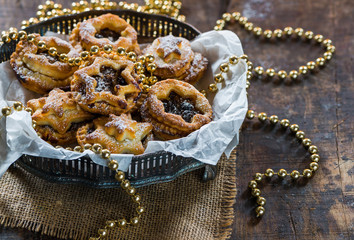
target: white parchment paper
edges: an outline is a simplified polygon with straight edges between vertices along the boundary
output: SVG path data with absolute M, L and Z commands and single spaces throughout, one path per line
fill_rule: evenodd
M 218 85 L 219 90 L 216 95 L 208 94 L 209 101 L 212 105 L 214 118 L 212 122 L 204 126 L 186 137 L 169 141 L 149 141 L 145 154 L 163 150 L 187 157 L 192 157 L 202 162 L 215 165 L 224 152 L 228 157 L 238 143 L 239 129 L 244 119 L 247 110 L 246 81 L 247 65 L 243 60 L 231 67 L 225 78 L 225 82 Z M 24 111 L 20 111 L 0 120 L 0 178 L 9 166 L 23 154 L 67 160 L 73 160 L 85 155 L 89 155 L 95 163 L 106 166 L 106 161 L 90 151 L 79 153 L 55 148 L 38 137 L 32 127 L 30 114 Z M 213 82 L 213 75 L 219 72 L 220 63 L 227 62 L 231 55 L 239 56 L 244 53 L 239 39 L 232 31 L 211 31 L 201 34 L 192 43 L 193 50 L 201 53 L 208 58 L 210 64 L 208 70 L 197 86 L 198 89 L 207 89 L 209 84 Z M 30 99 L 40 96 L 22 87 L 8 62 L 3 62 L 0 66 L 0 108 L 12 105 L 13 101 L 20 101 L 25 103 Z M 118 161 L 120 170 L 127 171 L 133 155 L 129 154 L 112 154 L 112 158 Z

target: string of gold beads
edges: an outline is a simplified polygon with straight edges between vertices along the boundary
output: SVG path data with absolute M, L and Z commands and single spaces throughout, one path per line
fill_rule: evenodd
M 77 152 L 82 152 L 86 150 L 90 150 L 95 153 L 101 156 L 102 158 L 107 160 L 107 165 L 110 170 L 115 171 L 115 179 L 119 182 L 122 189 L 129 195 L 131 199 L 137 206 L 135 211 L 137 214 L 128 221 L 124 218 L 116 220 L 108 220 L 103 228 L 99 229 L 98 232 L 99 238 L 92 237 L 89 239 L 93 240 L 102 239 L 107 237 L 109 230 L 115 227 L 120 227 L 122 228 L 128 225 L 135 225 L 139 223 L 141 216 L 145 211 L 145 207 L 141 204 L 141 196 L 137 193 L 136 189 L 132 186 L 129 180 L 125 178 L 125 173 L 119 169 L 118 171 L 119 165 L 117 161 L 111 158 L 111 154 L 108 149 L 104 149 L 101 145 L 96 143 L 92 145 L 90 144 L 85 144 L 83 148 L 81 146 L 77 146 L 72 149 L 70 147 L 65 149 Z M 1 113 L 0 119 L 10 116 L 14 111 L 20 111 L 24 110 L 29 112 L 32 116 L 33 112 L 31 108 L 25 108 L 21 102 L 16 102 L 11 106 L 2 108 Z M 37 127 L 36 126 L 36 122 L 32 121 L 33 128 Z M 57 146 L 56 148 L 61 148 L 61 146 Z
M 268 29 L 264 30 L 260 27 L 256 26 L 238 12 L 234 12 L 232 13 L 225 13 L 222 15 L 222 19 L 217 20 L 214 29 L 215 31 L 223 30 L 227 22 L 228 23 L 237 23 L 243 27 L 248 31 L 252 33 L 257 37 L 262 37 L 265 39 L 273 39 L 271 38 L 280 39 L 294 37 L 308 41 L 310 43 L 311 41 L 315 43 L 320 44 L 324 47 L 325 53 L 314 61 L 310 61 L 294 70 L 289 71 L 281 70 L 277 72 L 272 68 L 265 69 L 260 66 L 254 67 L 254 73 L 259 76 L 266 76 L 270 78 L 277 77 L 281 79 L 284 79 L 288 77 L 293 80 L 297 79 L 300 75 L 305 75 L 312 72 L 316 67 L 319 68 L 323 67 L 332 57 L 335 51 L 335 47 L 330 39 L 324 39 L 323 35 L 318 34 L 316 35 L 311 31 L 305 31 L 301 28 L 297 28 L 287 27 L 283 29 L 276 29 L 273 31 Z
M 294 180 L 298 180 L 299 178 L 303 178 L 308 179 L 312 177 L 315 171 L 317 171 L 319 167 L 318 163 L 320 159 L 319 152 L 317 146 L 313 145 L 311 140 L 305 137 L 305 133 L 303 131 L 299 130 L 299 126 L 296 124 L 290 124 L 290 121 L 287 119 L 279 120 L 278 116 L 274 115 L 268 117 L 266 113 L 262 112 L 257 115 L 252 109 L 247 111 L 246 118 L 251 120 L 257 117 L 261 123 L 266 123 L 268 120 L 270 124 L 275 125 L 279 123 L 282 128 L 289 128 L 296 138 L 298 139 L 311 155 L 310 158 L 312 162 L 310 163 L 309 168 L 304 169 L 301 174 L 299 170 L 294 170 L 289 173 L 284 169 L 281 169 L 276 172 L 273 169 L 269 168 L 263 173 L 256 173 L 253 180 L 250 181 L 248 185 L 251 191 L 253 197 L 257 198 L 256 216 L 259 217 L 263 216 L 265 212 L 266 199 L 261 196 L 261 192 L 258 185 L 265 177 L 269 179 L 276 175 L 280 178 L 283 179 L 289 176 Z

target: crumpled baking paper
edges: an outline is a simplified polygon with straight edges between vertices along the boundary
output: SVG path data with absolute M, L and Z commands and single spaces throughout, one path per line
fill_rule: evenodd
M 247 64 L 241 59 L 237 65 L 230 65 L 230 71 L 226 74 L 224 83 L 218 83 L 219 91 L 215 94 L 207 94 L 213 109 L 213 121 L 200 129 L 183 138 L 167 141 L 149 141 L 145 154 L 163 150 L 187 157 L 191 157 L 205 163 L 216 165 L 223 152 L 229 157 L 232 150 L 238 145 L 239 129 L 244 119 L 247 110 L 246 81 Z M 89 150 L 81 153 L 66 150 L 62 148 L 56 149 L 51 145 L 39 138 L 33 128 L 30 114 L 25 111 L 15 112 L 9 116 L 0 120 L 0 178 L 12 163 L 16 161 L 22 154 L 67 160 L 74 160 L 87 154 L 95 163 L 106 166 L 106 161 Z M 219 66 L 224 62 L 228 62 L 228 58 L 232 55 L 240 56 L 243 52 L 239 38 L 232 31 L 210 31 L 200 35 L 191 43 L 193 50 L 201 53 L 209 59 L 209 66 L 207 72 L 197 85 L 197 89 L 207 89 L 210 83 L 214 83 L 213 76 L 220 71 Z M 0 66 L 0 108 L 12 105 L 15 100 L 25 103 L 30 99 L 41 96 L 22 87 L 8 62 L 3 62 Z M 129 154 L 112 154 L 111 158 L 118 161 L 120 170 L 127 171 L 131 162 L 133 155 Z

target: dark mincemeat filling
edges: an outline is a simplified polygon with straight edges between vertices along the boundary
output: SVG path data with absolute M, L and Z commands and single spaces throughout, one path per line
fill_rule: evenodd
M 114 41 L 118 40 L 121 35 L 118 33 L 108 28 L 104 28 L 106 29 L 103 29 L 96 33 L 95 36 L 97 38 L 106 38 L 110 40 L 112 42 L 116 42 Z
M 174 114 L 179 115 L 187 122 L 191 122 L 194 115 L 201 113 L 196 109 L 192 100 L 188 98 L 184 98 L 180 97 L 177 93 L 173 92 L 171 92 L 169 96 L 169 100 L 162 100 L 164 106 L 165 112 Z
M 125 86 L 127 83 L 123 77 L 121 75 L 121 71 L 118 71 L 110 67 L 105 66 L 101 66 L 100 73 L 97 75 L 92 76 L 97 82 L 97 87 L 96 85 L 95 91 L 99 92 L 104 91 L 108 91 L 112 93 L 114 92 L 114 87 L 117 85 Z
M 52 56 L 46 51 L 43 52 L 40 52 L 37 54 L 42 55 L 43 55 L 48 59 L 49 63 L 53 64 L 54 63 L 60 60 L 59 59 L 57 56 Z

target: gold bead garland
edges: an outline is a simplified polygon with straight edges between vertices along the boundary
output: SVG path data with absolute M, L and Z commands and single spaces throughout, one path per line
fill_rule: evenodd
M 135 188 L 131 185 L 129 180 L 125 178 L 125 173 L 119 170 L 118 169 L 119 165 L 117 161 L 111 158 L 111 152 L 107 149 L 103 149 L 100 144 L 86 144 L 83 149 L 80 145 L 73 148 L 68 147 L 67 150 L 78 152 L 82 152 L 85 150 L 90 150 L 97 154 L 99 154 L 102 158 L 107 160 L 107 165 L 109 169 L 116 172 L 115 177 L 116 180 L 121 183 L 120 185 L 123 190 L 129 195 L 131 199 L 137 206 L 135 211 L 137 215 L 133 217 L 128 221 L 124 218 L 116 220 L 108 220 L 103 228 L 98 230 L 99 238 L 89 238 L 92 239 L 102 239 L 108 236 L 109 229 L 116 227 L 120 227 L 122 228 L 128 225 L 135 225 L 139 223 L 141 216 L 145 211 L 144 207 L 141 203 L 141 196 L 137 192 Z M 28 112 L 32 115 L 32 109 L 28 108 L 24 108 L 23 104 L 20 102 L 16 102 L 10 107 L 3 107 L 1 111 L 2 115 L 1 114 L 0 119 L 10 116 L 14 111 L 20 111 L 24 110 Z M 33 119 L 32 124 L 33 128 L 36 128 L 36 123 Z M 54 148 L 61 148 L 61 146 L 57 146 Z

